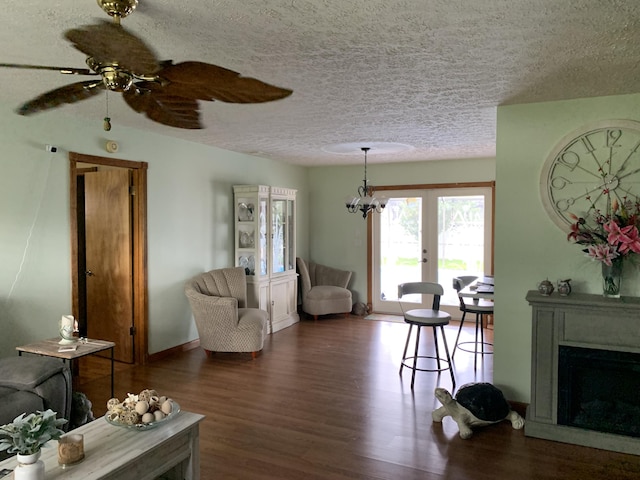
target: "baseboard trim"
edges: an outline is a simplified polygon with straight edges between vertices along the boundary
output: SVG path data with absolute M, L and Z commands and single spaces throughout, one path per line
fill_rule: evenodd
M 200 345 L 199 338 L 190 342 L 184 344 L 178 345 L 169 349 L 154 353 L 149 355 L 148 360 L 151 362 L 159 360 L 176 353 L 180 353 L 188 351 L 199 347 Z

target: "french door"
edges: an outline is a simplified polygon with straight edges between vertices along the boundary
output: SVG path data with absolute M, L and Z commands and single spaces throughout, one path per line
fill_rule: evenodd
M 452 278 L 463 275 L 482 275 L 491 271 L 492 235 L 492 187 L 466 187 L 462 188 L 449 188 L 385 191 L 385 196 L 389 199 L 385 210 L 373 217 L 372 301 L 373 311 L 381 313 L 402 313 L 397 294 L 397 286 L 401 283 L 420 281 L 438 282 L 442 285 L 445 293 L 441 300 L 441 308 L 452 313 L 458 310 L 458 297 L 452 286 Z M 430 308 L 430 299 L 426 305 L 418 294 L 402 297 L 404 308 Z

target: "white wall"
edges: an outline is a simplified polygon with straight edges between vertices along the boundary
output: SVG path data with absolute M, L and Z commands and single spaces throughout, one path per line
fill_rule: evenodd
M 528 290 L 535 290 L 539 282 L 547 278 L 555 283 L 558 279 L 571 278 L 573 291 L 601 294 L 600 265 L 586 258 L 579 247 L 567 241 L 566 232 L 561 231 L 546 214 L 539 195 L 539 182 L 543 164 L 555 145 L 567 134 L 587 124 L 606 119 L 621 119 L 640 120 L 640 94 L 556 102 L 499 107 L 497 129 L 495 266 L 496 284 L 494 381 L 511 400 L 526 402 L 530 400 L 531 310 L 524 298 Z M 640 296 L 637 270 L 628 264 L 624 274 L 622 295 Z
M 111 157 L 104 148 L 106 138 L 118 141 L 121 149 L 112 157 L 148 162 L 149 353 L 155 353 L 195 339 L 197 335 L 183 290 L 184 280 L 201 271 L 231 265 L 233 260 L 232 184 L 257 183 L 295 188 L 301 192 L 298 204 L 299 219 L 297 235 L 298 250 L 301 255 L 308 255 L 308 219 L 307 172 L 305 168 L 231 152 L 121 127 L 115 123 L 108 135 L 102 129 L 102 119 L 92 122 L 80 121 L 65 115 L 62 109 L 23 118 L 13 113 L 14 106 L 0 105 L 0 141 L 3 146 L 0 156 L 0 329 L 0 357 L 15 355 L 15 346 L 40 339 L 57 336 L 57 322 L 62 314 L 71 313 L 68 151 Z M 45 151 L 46 143 L 59 146 L 58 154 L 50 154 Z

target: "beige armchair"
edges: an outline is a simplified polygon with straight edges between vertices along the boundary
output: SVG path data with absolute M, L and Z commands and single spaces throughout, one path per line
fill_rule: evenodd
M 262 350 L 266 333 L 268 315 L 266 311 L 255 308 L 246 308 L 247 293 L 246 276 L 244 268 L 240 267 L 213 270 L 196 276 L 188 281 L 185 286 L 185 293 L 190 303 L 200 340 L 200 345 L 209 355 L 213 352 L 252 352 L 252 357 L 256 357 L 258 351 Z
M 353 272 L 341 270 L 311 262 L 307 264 L 302 258 L 296 258 L 299 276 L 302 310 L 317 319 L 318 315 L 341 313 L 350 314 L 352 306 L 352 294 L 347 288 Z

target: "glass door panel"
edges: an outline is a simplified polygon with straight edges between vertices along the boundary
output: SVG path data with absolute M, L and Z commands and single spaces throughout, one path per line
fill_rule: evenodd
M 373 309 L 378 312 L 401 313 L 397 292 L 400 283 L 421 281 L 427 275 L 428 251 L 423 240 L 424 200 L 421 192 L 397 192 L 405 194 L 396 196 L 393 192 L 385 192 L 388 199 L 387 207 L 379 214 L 374 214 L 374 288 Z M 420 295 L 409 295 L 402 298 L 403 303 L 411 303 L 410 308 L 426 308 Z
M 486 273 L 490 273 L 490 246 L 491 242 L 490 237 L 491 223 L 486 200 L 488 196 L 479 191 L 476 195 L 472 192 L 462 192 L 457 189 L 454 191 L 433 191 L 437 197 L 438 211 L 438 281 L 445 288 L 445 294 L 441 300 L 442 305 L 459 306 L 457 293 L 452 287 L 453 278 L 465 275 L 482 276 Z

